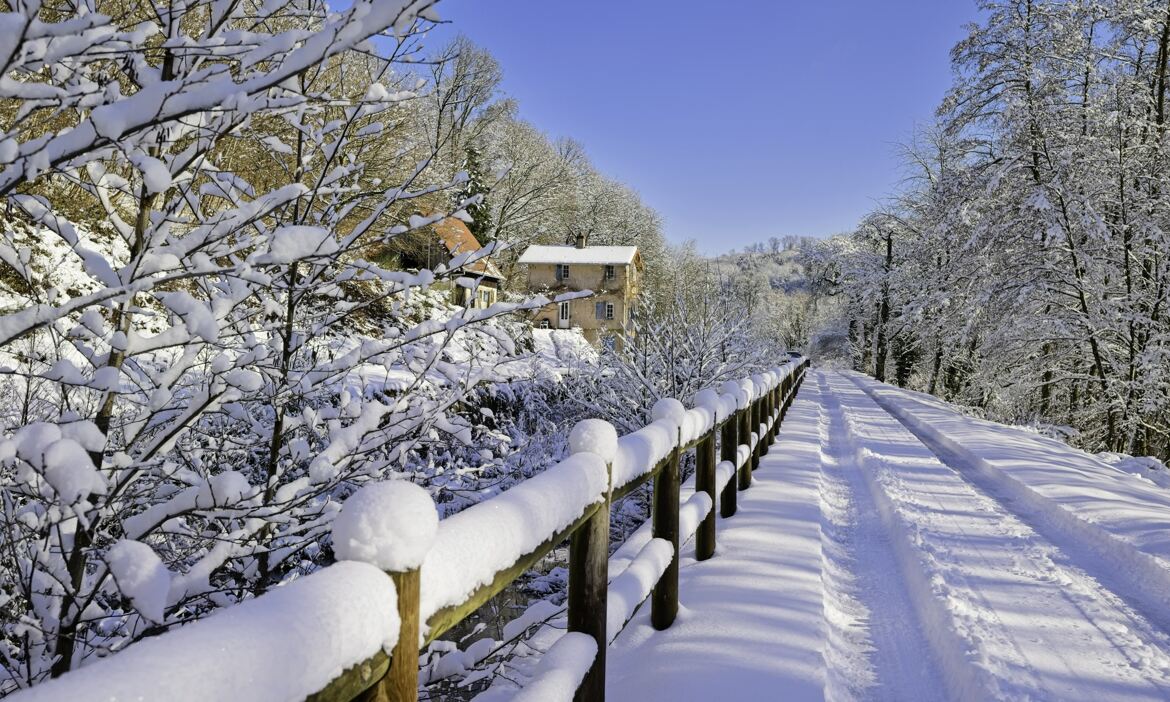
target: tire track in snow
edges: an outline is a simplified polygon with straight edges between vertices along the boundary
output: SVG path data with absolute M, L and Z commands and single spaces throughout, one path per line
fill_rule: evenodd
M 828 422 L 819 388 L 811 379 L 803 388 L 806 395 L 818 405 L 818 432 L 820 443 L 819 493 L 820 497 L 823 606 L 826 633 L 824 698 L 832 702 L 863 699 L 866 691 L 876 686 L 877 678 L 871 658 L 874 647 L 870 635 L 870 611 L 861 600 L 856 561 L 853 555 L 855 546 L 856 510 L 847 485 L 840 474 L 838 462 L 831 449 Z
M 892 514 L 920 567 L 929 573 L 934 596 L 950 620 L 947 625 L 970 652 L 965 661 L 977 671 L 987 694 L 1001 698 L 1062 699 L 1164 699 L 1170 696 L 1170 662 L 1166 637 L 1088 574 L 1069 564 L 1059 548 L 1006 510 L 995 497 L 978 490 L 863 391 L 864 385 L 836 379 L 830 386 L 843 407 L 845 420 L 876 498 Z M 959 662 L 948 657 L 948 675 L 959 671 L 950 666 Z M 955 692 L 974 693 L 965 686 Z
M 875 390 L 876 381 L 850 376 L 851 380 L 875 402 L 972 486 L 996 501 L 1006 510 L 1045 538 L 1061 551 L 1065 562 L 1084 571 L 1139 613 L 1162 634 L 1170 634 L 1170 592 L 1166 588 L 1170 574 L 1146 554 L 1137 552 L 1132 546 L 1099 527 L 1079 519 L 1076 515 L 1050 503 L 1023 484 L 982 463 L 978 456 L 949 441 L 937 430 L 918 420 Z M 898 397 L 908 403 L 922 404 L 915 397 L 900 393 Z
M 946 689 L 929 644 L 922 632 L 920 613 L 896 565 L 897 559 L 888 530 L 851 453 L 839 404 L 828 389 L 823 374 L 817 373 L 816 398 L 821 406 L 821 489 L 826 618 L 828 637 L 826 699 L 927 700 L 947 698 Z

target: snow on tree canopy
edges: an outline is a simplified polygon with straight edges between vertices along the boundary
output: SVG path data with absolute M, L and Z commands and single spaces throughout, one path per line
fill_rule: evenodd
M 339 559 L 366 562 L 390 572 L 404 572 L 419 567 L 434 543 L 439 524 L 438 514 L 433 499 L 425 489 L 405 480 L 392 480 L 366 485 L 346 500 L 332 526 L 335 553 Z
M 339 250 L 338 241 L 331 231 L 326 228 L 302 225 L 292 225 L 278 228 L 272 233 L 267 256 L 263 259 L 265 263 L 290 263 L 297 260 L 317 256 L 326 256 L 334 254 Z
M 584 452 L 596 454 L 608 463 L 612 463 L 618 452 L 618 439 L 616 431 L 612 424 L 606 421 L 598 419 L 586 419 L 577 423 L 570 433 L 569 440 L 570 452 L 574 454 Z
M 0 442 L 0 460 L 7 462 L 17 458 L 17 480 L 24 482 L 33 482 L 38 474 L 54 490 L 63 504 L 72 505 L 92 494 L 105 494 L 107 486 L 94 466 L 86 448 L 76 439 L 65 436 L 61 428 L 54 424 L 42 422 L 35 422 L 17 430 L 10 441 Z
M 162 623 L 171 581 L 170 573 L 156 553 L 148 545 L 138 541 L 123 539 L 114 544 L 105 555 L 105 559 L 121 592 L 143 616 L 155 623 Z
M 244 690 L 250 700 L 278 702 L 303 698 L 322 689 L 345 670 L 381 650 L 389 652 L 398 638 L 399 623 L 393 580 L 374 566 L 355 562 L 340 562 L 253 599 L 225 609 L 207 618 L 156 637 L 144 639 L 128 649 L 17 694 L 12 698 L 24 702 L 67 700 L 163 700 L 174 702 L 238 699 Z

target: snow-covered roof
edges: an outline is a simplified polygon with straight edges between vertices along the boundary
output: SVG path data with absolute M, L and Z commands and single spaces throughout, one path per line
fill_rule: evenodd
M 637 246 L 588 246 L 581 248 L 569 245 L 534 245 L 529 247 L 517 261 L 522 264 L 581 264 L 626 265 L 632 264 L 637 254 Z

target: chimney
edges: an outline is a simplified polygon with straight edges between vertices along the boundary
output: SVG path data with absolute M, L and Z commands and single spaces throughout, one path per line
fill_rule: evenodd
M 586 244 L 586 234 L 577 234 L 575 240 L 575 248 L 580 249 L 585 248 Z

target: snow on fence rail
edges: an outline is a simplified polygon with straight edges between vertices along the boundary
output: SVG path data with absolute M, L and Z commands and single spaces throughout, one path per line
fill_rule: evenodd
M 606 647 L 649 596 L 653 626 L 668 629 L 678 612 L 678 546 L 695 535 L 697 561 L 715 555 L 717 506 L 723 518 L 734 516 L 738 491 L 748 489 L 760 457 L 771 443 L 810 363 L 802 358 L 768 372 L 699 393 L 691 410 L 669 398 L 655 404 L 652 424 L 619 439 L 610 424 L 594 419 L 579 423 L 570 436 L 571 456 L 554 467 L 492 498 L 440 521 L 426 491 L 402 480 L 366 486 L 347 501 L 334 524 L 334 548 L 341 562 L 186 627 L 135 644 L 131 649 L 15 695 L 15 699 L 167 699 L 171 701 L 240 698 L 256 700 L 418 700 L 418 650 L 468 616 L 568 538 L 570 542 L 568 633 L 546 653 L 533 679 L 516 698 L 538 700 L 603 700 Z M 650 538 L 611 583 L 607 577 L 610 504 L 651 479 L 655 496 Z M 680 456 L 696 450 L 695 493 L 680 507 Z

